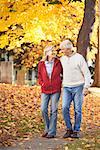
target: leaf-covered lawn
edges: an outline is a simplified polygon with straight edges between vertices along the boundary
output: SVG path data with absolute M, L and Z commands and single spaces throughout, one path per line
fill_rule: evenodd
M 44 127 L 41 115 L 40 104 L 41 106 L 40 91 L 40 87 L 38 86 L 29 87 L 25 86 L 19 86 L 4 84 L 0 84 L 0 143 L 6 146 L 10 145 L 15 143 L 15 141 L 20 141 L 25 139 L 29 139 L 39 132 L 40 134 Z M 96 143 L 98 143 L 99 139 L 97 135 L 94 133 L 98 133 L 98 131 L 100 123 L 100 114 L 99 116 L 100 108 L 100 100 L 99 102 L 100 97 L 98 97 L 92 94 L 90 94 L 84 98 L 83 109 L 83 118 L 81 130 L 81 131 L 87 136 L 83 137 L 83 145 L 86 144 L 88 148 L 89 144 L 85 139 L 87 139 L 90 143 L 92 140 Z M 65 126 L 64 121 L 62 115 L 61 103 L 62 103 L 60 98 L 60 101 L 58 113 L 58 123 L 57 125 L 59 130 L 66 127 Z M 74 120 L 74 116 L 73 107 L 71 107 L 71 109 L 72 123 Z

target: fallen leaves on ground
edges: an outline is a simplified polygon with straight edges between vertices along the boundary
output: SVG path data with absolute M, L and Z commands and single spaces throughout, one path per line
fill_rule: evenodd
M 30 86 L 32 87 L 15 85 L 4 84 L 0 84 L 0 140 L 1 144 L 7 146 L 16 144 L 15 143 L 15 141 L 18 141 L 29 140 L 32 136 L 33 138 L 34 134 L 39 133 L 43 130 L 44 127 L 42 119 L 40 107 L 41 103 L 40 95 L 41 91 L 40 90 L 40 86 Z M 90 94 L 84 98 L 83 109 L 83 117 L 82 126 L 81 130 L 84 132 L 88 130 L 95 129 L 99 128 L 99 122 L 100 118 L 99 114 L 100 110 L 100 105 L 99 101 L 100 97 L 98 97 L 92 94 Z M 60 100 L 58 112 L 58 121 L 57 125 L 59 130 L 60 129 L 65 128 L 65 124 L 62 115 L 61 103 L 62 103 L 60 98 Z M 74 118 L 73 116 L 74 114 L 73 107 L 71 107 L 71 114 L 72 122 L 74 122 Z
M 31 137 L 33 133 L 38 132 L 40 131 L 43 125 L 41 118 L 40 107 L 40 87 L 36 86 L 32 87 L 20 86 L 14 86 L 10 85 L 0 84 L 0 142 L 1 142 L 5 145 L 9 145 L 15 140 Z

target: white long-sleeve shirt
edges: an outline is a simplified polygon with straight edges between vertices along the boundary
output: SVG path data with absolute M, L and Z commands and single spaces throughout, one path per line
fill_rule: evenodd
M 50 61 L 45 61 L 45 64 L 46 68 L 49 78 L 51 78 L 51 75 L 53 70 L 54 60 Z
M 83 56 L 78 53 L 74 53 L 73 55 L 69 56 L 62 56 L 60 59 L 63 69 L 63 87 L 72 87 L 77 86 L 83 84 L 84 84 L 84 87 L 87 88 L 92 84 L 90 84 L 91 80 L 91 75 L 86 62 Z

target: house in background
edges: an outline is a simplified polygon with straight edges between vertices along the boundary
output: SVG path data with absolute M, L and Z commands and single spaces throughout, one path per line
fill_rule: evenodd
M 37 79 L 36 75 L 37 77 L 37 73 L 35 69 L 33 68 L 34 69 L 30 69 L 26 71 L 22 69 L 17 69 L 14 64 L 13 60 L 13 56 L 12 56 L 7 53 L 2 53 L 0 56 L 0 82 L 3 83 L 23 85 L 25 84 L 29 85 L 33 85 L 36 84 Z

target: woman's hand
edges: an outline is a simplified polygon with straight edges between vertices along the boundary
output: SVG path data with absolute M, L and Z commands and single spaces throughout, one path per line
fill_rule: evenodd
M 45 85 L 44 84 L 43 82 L 41 86 Z

